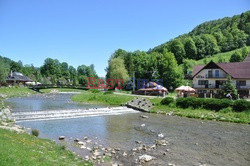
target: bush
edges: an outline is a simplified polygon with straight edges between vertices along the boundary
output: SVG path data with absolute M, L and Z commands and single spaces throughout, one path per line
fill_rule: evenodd
M 240 112 L 247 110 L 250 110 L 250 102 L 242 99 L 243 100 L 236 100 L 233 104 L 233 111 Z
M 183 108 L 187 108 L 190 107 L 194 108 L 198 108 L 202 107 L 203 103 L 203 100 L 200 98 L 190 97 L 186 97 L 188 98 L 178 98 L 176 101 L 176 106 Z
M 204 99 L 205 102 L 203 104 L 203 108 L 211 110 L 219 111 L 220 110 L 231 106 L 232 105 L 232 101 L 227 99 Z
M 97 89 L 89 89 L 88 91 L 92 93 L 99 93 L 102 92 Z
M 35 129 L 32 129 L 31 135 L 32 134 L 34 136 L 38 137 L 39 133 L 39 130 Z
M 165 98 L 161 100 L 161 104 L 164 105 L 169 105 L 169 104 L 174 102 L 174 99 L 171 97 L 165 97 Z
M 202 98 L 186 97 L 188 98 L 178 98 L 176 101 L 176 106 L 183 108 L 186 108 L 191 107 L 195 109 L 199 108 L 203 108 L 211 110 L 219 111 L 221 109 L 229 107 L 232 105 L 232 101 L 227 99 L 214 99 L 206 98 L 208 99 Z

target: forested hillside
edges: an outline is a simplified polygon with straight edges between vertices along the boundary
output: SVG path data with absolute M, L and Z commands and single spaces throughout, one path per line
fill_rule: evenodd
M 217 53 L 230 51 L 235 49 L 240 48 L 246 45 L 250 45 L 250 11 L 232 17 L 228 17 L 221 19 L 206 22 L 199 25 L 193 29 L 190 33 L 182 35 L 161 45 L 156 47 L 148 52 L 162 52 L 163 49 L 166 48 L 174 54 L 179 65 L 183 62 L 183 59 L 193 59 L 198 60 L 204 58 L 204 57 L 213 55 Z
M 147 51 L 147 52 L 138 50 L 133 52 L 128 52 L 121 49 L 116 50 L 111 56 L 109 61 L 109 65 L 106 70 L 107 72 L 106 78 L 119 77 L 119 71 L 124 71 L 131 77 L 135 73 L 136 78 L 157 79 L 163 79 L 163 84 L 167 87 L 176 87 L 182 83 L 187 83 L 183 80 L 184 76 L 184 72 L 186 74 L 190 68 L 190 64 L 195 64 L 194 61 L 202 59 L 211 57 L 211 56 L 219 53 L 226 52 L 240 48 L 243 48 L 234 53 L 236 58 L 231 58 L 232 62 L 243 60 L 249 51 L 247 45 L 250 45 L 250 11 L 231 17 L 227 17 L 222 19 L 206 22 L 195 27 L 190 33 L 179 36 L 167 42 Z M 121 58 L 123 61 L 125 66 L 113 63 L 116 58 Z M 225 62 L 222 56 L 219 61 Z M 111 66 L 117 66 L 115 68 Z M 121 73 L 120 77 L 123 77 Z

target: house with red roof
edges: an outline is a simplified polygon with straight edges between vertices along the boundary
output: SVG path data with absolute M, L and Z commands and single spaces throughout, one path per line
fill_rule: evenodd
M 204 95 L 205 93 L 207 97 L 213 96 L 220 93 L 218 92 L 220 92 L 224 82 L 227 80 L 227 75 L 231 76 L 233 83 L 238 91 L 238 93 L 241 98 L 246 97 L 250 97 L 250 61 L 246 60 L 242 61 L 244 62 L 224 63 L 215 63 L 212 61 L 205 65 L 202 65 L 194 66 L 192 75 L 193 83 L 193 87 L 199 95 L 200 96 L 206 96 Z

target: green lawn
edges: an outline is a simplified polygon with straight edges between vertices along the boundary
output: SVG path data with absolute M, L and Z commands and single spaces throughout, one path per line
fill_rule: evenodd
M 62 92 L 83 92 L 87 90 L 76 89 L 66 88 L 51 88 L 49 89 L 41 89 L 40 92 L 45 93 L 50 93 L 55 91 Z
M 82 102 L 96 104 L 106 105 L 115 106 L 119 106 L 133 99 L 135 97 L 133 96 L 124 95 L 110 94 L 106 94 L 102 92 L 97 93 L 93 93 L 89 92 L 86 91 L 86 92 L 72 96 L 72 100 L 78 102 Z
M 49 140 L 44 139 L 40 139 L 34 136 L 29 135 L 25 133 L 19 134 L 12 132 L 8 130 L 0 129 L 0 166 L 38 166 L 42 165 L 43 166 L 49 165 L 58 166 L 74 166 L 93 165 L 90 163 L 86 162 L 79 158 L 69 151 L 65 149 L 65 146 L 61 146 L 56 144 L 56 143 Z
M 35 94 L 36 92 L 28 88 L 24 87 L 0 87 L 0 94 L 6 95 L 8 98 L 13 97 L 17 97 L 26 96 L 31 94 Z
M 154 106 L 150 111 L 154 113 L 158 112 L 159 113 L 168 113 L 172 112 L 175 115 L 185 117 L 202 119 L 213 120 L 223 121 L 239 123 L 250 123 L 250 110 L 241 112 L 233 112 L 231 108 L 229 108 L 223 109 L 217 112 L 215 111 L 203 109 L 198 109 L 188 108 L 186 109 L 178 108 L 173 104 L 168 105 L 170 106 L 161 105 L 160 103 L 162 99 L 158 98 L 154 98 L 156 99 L 150 99 L 150 100 L 154 105 Z

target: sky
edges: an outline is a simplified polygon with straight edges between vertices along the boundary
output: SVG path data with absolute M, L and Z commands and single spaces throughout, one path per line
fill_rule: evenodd
M 25 64 L 32 64 L 37 67 L 43 65 L 45 59 L 49 57 L 76 67 L 83 64 L 87 65 L 94 64 L 96 71 L 99 76 L 106 76 L 105 68 L 107 67 L 109 58 L 114 51 L 120 48 L 129 51 L 141 50 L 144 51 L 166 42 L 178 36 L 189 32 L 199 24 L 207 21 L 235 15 L 250 10 L 250 0 L 148 0 L 0 0 L 0 55 L 4 56 L 16 61 L 20 60 Z

